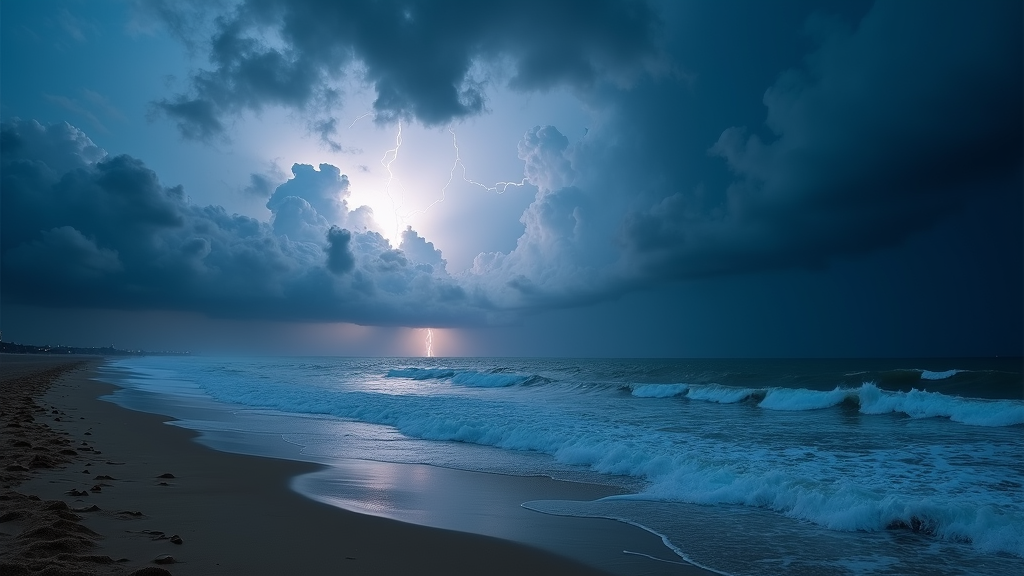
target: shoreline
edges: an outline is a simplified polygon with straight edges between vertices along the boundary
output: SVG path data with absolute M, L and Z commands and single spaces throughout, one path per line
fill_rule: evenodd
M 93 379 L 93 371 L 80 370 L 57 381 L 38 402 L 69 416 L 51 424 L 78 445 L 93 449 L 81 452 L 78 460 L 61 469 L 48 469 L 35 474 L 15 489 L 47 500 L 64 500 L 72 508 L 100 507 L 96 512 L 78 512 L 82 525 L 101 535 L 90 554 L 131 561 L 95 566 L 94 574 L 123 574 L 148 565 L 160 554 L 172 554 L 179 563 L 162 566 L 174 574 L 346 573 L 361 574 L 435 573 L 440 574 L 516 574 L 528 572 L 571 574 L 709 574 L 693 565 L 673 565 L 644 558 L 653 544 L 667 552 L 659 536 L 612 520 L 557 517 L 531 512 L 582 529 L 589 536 L 599 534 L 618 547 L 596 566 L 592 557 L 588 562 L 510 540 L 418 525 L 349 511 L 309 499 L 288 487 L 298 477 L 323 471 L 325 467 L 311 463 L 217 451 L 196 441 L 198 432 L 166 424 L 170 417 L 133 411 L 98 398 L 116 387 Z M 0 523 L 0 538 L 13 539 L 19 522 Z M 523 486 L 530 478 L 504 477 L 512 485 Z M 4 356 L 4 380 L 16 361 Z M 171 544 L 171 536 L 179 536 L 183 544 Z M 60 357 L 47 364 L 71 359 Z M 157 478 L 168 473 L 174 478 Z

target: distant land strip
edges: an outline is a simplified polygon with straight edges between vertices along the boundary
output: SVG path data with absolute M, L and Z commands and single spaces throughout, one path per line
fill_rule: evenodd
M 37 345 L 29 345 L 0 341 L 0 353 L 31 354 L 43 354 L 64 355 L 69 354 L 111 356 L 145 356 L 149 355 L 170 356 L 180 356 L 191 355 L 191 352 L 163 351 L 156 352 L 140 350 L 125 350 L 114 348 L 113 345 L 106 347 L 85 347 Z

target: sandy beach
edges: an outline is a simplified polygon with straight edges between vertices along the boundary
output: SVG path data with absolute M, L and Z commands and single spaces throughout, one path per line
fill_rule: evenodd
M 580 529 L 581 539 L 598 539 L 579 549 L 590 555 L 589 565 L 572 558 L 572 549 L 558 554 L 502 539 L 416 525 L 340 509 L 306 498 L 287 488 L 292 478 L 323 468 L 314 464 L 217 452 L 194 442 L 195 432 L 164 424 L 166 417 L 127 410 L 96 399 L 114 388 L 91 379 L 97 359 L 5 355 L 2 359 L 4 409 L 2 415 L 2 493 L 0 507 L 0 574 L 82 573 L 93 574 L 195 574 L 603 574 L 704 574 L 692 566 L 654 561 L 622 550 L 666 557 L 659 537 L 610 520 L 546 517 L 548 530 Z M 514 499 L 521 487 L 524 501 L 536 496 L 538 479 L 501 477 L 501 489 Z

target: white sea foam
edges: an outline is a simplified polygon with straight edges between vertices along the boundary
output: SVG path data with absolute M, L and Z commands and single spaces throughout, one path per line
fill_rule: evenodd
M 389 370 L 385 376 L 389 378 L 404 378 L 414 380 L 432 380 L 449 379 L 452 384 L 469 387 L 496 388 L 550 381 L 548 379 L 537 375 L 525 375 L 502 372 L 458 371 L 449 369 L 431 368 L 406 368 Z
M 758 392 L 758 390 L 732 387 L 715 384 L 709 384 L 707 385 L 695 385 L 690 387 L 687 393 L 687 397 L 694 400 L 700 400 L 726 404 L 741 402 Z
M 831 457 L 788 468 L 782 465 L 784 455 L 766 453 L 729 444 L 688 440 L 684 454 L 662 437 L 636 438 L 637 432 L 619 428 L 613 436 L 608 431 L 537 412 L 523 418 L 507 413 L 473 414 L 411 407 L 403 414 L 379 405 L 355 411 L 361 419 L 395 426 L 406 435 L 435 440 L 453 440 L 550 454 L 563 463 L 586 466 L 603 474 L 626 475 L 647 479 L 651 484 L 647 490 L 634 498 L 671 500 L 707 504 L 731 503 L 767 508 L 835 530 L 878 530 L 901 526 L 917 528 L 952 541 L 970 541 L 983 550 L 1002 551 L 1024 556 L 1024 520 L 1019 512 L 1007 512 L 994 505 L 901 493 L 900 483 L 939 483 L 942 477 L 930 478 L 919 475 L 926 472 L 926 467 L 914 467 L 913 479 L 900 480 L 886 476 L 884 461 L 897 458 L 899 450 L 870 464 L 871 476 L 844 480 L 835 468 L 845 465 Z M 874 488 L 877 482 L 896 482 L 883 490 Z M 965 480 L 950 475 L 952 485 Z M 343 414 L 354 413 L 344 408 Z
M 767 391 L 763 400 L 759 403 L 759 407 L 775 410 L 792 411 L 813 410 L 827 408 L 840 404 L 854 393 L 853 391 L 837 387 L 831 391 L 820 391 L 803 389 L 773 388 Z
M 854 482 L 837 481 L 825 483 L 777 471 L 762 475 L 737 475 L 717 473 L 698 468 L 683 466 L 656 480 L 642 494 L 614 496 L 608 499 L 681 501 L 702 504 L 740 504 L 771 509 L 791 517 L 809 521 L 832 530 L 851 531 L 876 531 L 888 529 L 907 529 L 934 535 L 949 541 L 965 541 L 986 552 L 1007 552 L 1024 557 L 1024 520 L 1019 511 L 1009 511 L 992 504 L 957 502 L 946 499 L 906 495 L 867 488 Z
M 564 464 L 578 465 L 603 474 L 630 476 L 647 482 L 647 489 L 631 498 L 710 504 L 741 504 L 769 509 L 835 530 L 883 530 L 889 527 L 915 528 L 951 541 L 971 541 L 979 550 L 1008 552 L 1024 558 L 1024 505 L 1019 501 L 1020 477 L 1007 461 L 1016 459 L 1011 430 L 951 430 L 940 421 L 934 430 L 947 430 L 948 440 L 936 439 L 921 443 L 890 439 L 890 418 L 856 418 L 856 435 L 844 436 L 845 427 L 819 441 L 817 426 L 832 426 L 826 412 L 806 427 L 799 412 L 783 415 L 794 426 L 759 429 L 755 410 L 714 407 L 716 416 L 735 411 L 736 420 L 695 418 L 692 428 L 681 428 L 689 418 L 707 413 L 710 406 L 685 402 L 634 402 L 643 411 L 624 411 L 622 390 L 590 397 L 584 406 L 575 388 L 519 386 L 539 377 L 482 370 L 398 369 L 386 372 L 391 378 L 465 380 L 461 386 L 483 386 L 494 390 L 470 390 L 441 386 L 445 394 L 401 395 L 369 392 L 356 387 L 335 388 L 251 379 L 239 374 L 211 377 L 207 371 L 197 383 L 218 400 L 300 414 L 324 414 L 392 427 L 406 436 L 428 440 L 453 441 L 547 454 Z M 922 391 L 891 392 L 867 382 L 858 388 L 824 391 L 672 384 L 629 386 L 633 394 L 666 398 L 670 392 L 693 399 L 728 404 L 759 397 L 761 408 L 793 411 L 826 409 L 848 399 L 857 401 L 863 414 L 903 413 L 916 418 L 939 416 L 970 425 L 1006 426 L 1024 423 L 1024 402 L 969 399 Z M 852 446 L 858 435 L 877 430 L 886 431 L 868 444 Z M 875 427 L 860 427 L 869 420 Z
M 632 396 L 647 398 L 661 398 L 674 397 L 683 395 L 689 390 L 689 386 L 685 384 L 633 384 L 629 386 Z
M 803 389 L 773 388 L 767 390 L 759 406 L 767 409 L 796 411 L 821 409 L 835 406 L 849 399 L 857 402 L 861 413 L 872 415 L 891 413 L 901 413 L 914 418 L 944 417 L 959 423 L 977 426 L 1001 427 L 1024 424 L 1024 402 L 1017 400 L 993 400 L 950 396 L 940 393 L 913 389 L 908 392 L 884 390 L 870 382 L 853 389 L 836 388 L 830 391 L 819 391 Z
M 858 388 L 837 388 L 827 391 L 792 388 L 778 388 L 756 389 L 731 387 L 714 384 L 689 386 L 684 384 L 673 385 L 659 384 L 629 386 L 634 397 L 672 397 L 685 395 L 689 399 L 729 404 L 763 396 L 758 405 L 762 408 L 781 411 L 819 410 L 836 406 L 848 400 L 856 402 L 861 413 L 871 415 L 901 413 L 914 418 L 944 417 L 958 423 L 977 426 L 1000 427 L 1024 424 L 1024 400 L 993 400 L 961 397 L 914 389 L 908 392 L 883 390 L 869 381 Z
M 913 389 L 908 392 L 894 392 L 882 390 L 872 383 L 864 383 L 859 391 L 860 412 L 867 414 L 881 414 L 893 412 L 903 413 L 914 418 L 943 417 L 965 424 L 981 426 L 1007 426 L 1024 424 L 1024 402 L 1017 400 L 1001 400 L 971 399 L 945 395 L 940 393 Z

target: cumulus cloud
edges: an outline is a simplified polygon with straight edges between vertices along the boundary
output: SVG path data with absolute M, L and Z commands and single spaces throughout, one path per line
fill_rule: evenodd
M 569 157 L 569 140 L 553 126 L 538 126 L 527 132 L 518 145 L 518 157 L 525 162 L 524 173 L 529 182 L 547 191 L 563 188 L 572 184 L 576 176 Z
M 38 305 L 198 311 L 211 316 L 325 321 L 340 320 L 379 325 L 455 325 L 482 321 L 490 306 L 486 300 L 471 298 L 445 271 L 440 255 L 410 228 L 405 239 L 414 256 L 408 257 L 375 231 L 341 227 L 364 222 L 369 212 L 347 207 L 348 179 L 331 165 L 293 167 L 293 178 L 276 188 L 268 203 L 273 215 L 270 223 L 226 212 L 222 207 L 190 205 L 181 187 L 166 187 L 142 161 L 126 155 L 108 156 L 80 131 L 68 125 L 44 126 L 32 121 L 13 120 L 0 125 L 0 165 L 2 269 L 4 299 Z
M 594 187 L 581 188 L 575 185 L 578 173 L 574 166 L 577 150 L 554 126 L 538 126 L 528 131 L 518 145 L 519 156 L 525 163 L 524 171 L 528 181 L 538 187 L 537 196 L 520 218 L 525 230 L 510 253 L 484 253 L 477 256 L 471 269 L 463 278 L 469 284 L 488 294 L 503 307 L 518 309 L 577 304 L 608 296 L 614 292 L 617 270 L 614 261 L 618 256 L 612 244 L 612 230 L 621 213 L 616 209 L 617 199 L 623 194 Z
M 418 233 L 409 226 L 405 231 L 402 232 L 401 241 L 399 248 L 408 256 L 411 262 L 423 267 L 425 271 L 432 272 L 436 270 L 444 271 L 448 262 L 442 256 L 442 252 L 434 247 L 433 243 L 418 235 Z
M 317 224 L 319 228 L 326 228 L 326 222 L 356 231 L 364 231 L 375 227 L 372 210 L 366 206 L 361 206 L 353 210 L 349 209 L 347 198 L 350 194 L 350 183 L 347 175 L 341 174 L 340 169 L 330 164 L 319 164 L 319 170 L 310 165 L 296 164 L 291 169 L 293 177 L 276 188 L 265 205 L 275 214 L 274 226 L 276 231 L 281 224 L 281 233 L 287 233 L 287 227 L 292 225 L 292 220 L 299 219 L 294 224 Z M 293 213 L 288 224 L 278 222 L 284 209 L 289 210 Z M 292 198 L 303 201 L 298 202 Z
M 45 166 L 55 174 L 62 174 L 80 166 L 81 163 L 92 163 L 104 157 L 106 153 L 92 142 L 85 133 L 65 122 L 44 126 L 35 121 L 18 122 L 20 129 L 16 136 L 11 132 L 0 132 L 0 145 L 6 158 L 11 161 L 34 162 L 41 158 L 49 159 Z
M 335 139 L 337 124 L 329 112 L 343 98 L 339 81 L 347 75 L 372 85 L 377 94 L 373 106 L 378 123 L 410 118 L 432 126 L 485 111 L 485 89 L 493 77 L 508 77 L 507 84 L 517 90 L 543 90 L 558 86 L 584 87 L 610 79 L 624 81 L 657 60 L 657 17 L 645 1 L 599 0 L 584 2 L 550 2 L 546 0 L 503 0 L 487 2 L 468 0 L 362 2 L 354 0 L 245 0 L 227 12 L 217 9 L 208 41 L 210 68 L 194 71 L 189 92 L 155 102 L 157 108 L 177 122 L 183 136 L 206 140 L 224 134 L 226 117 L 277 105 L 311 114 L 310 127 L 333 149 L 342 149 Z M 181 16 L 163 2 L 158 13 L 174 31 L 180 30 L 181 21 L 195 21 L 195 6 L 187 3 Z

